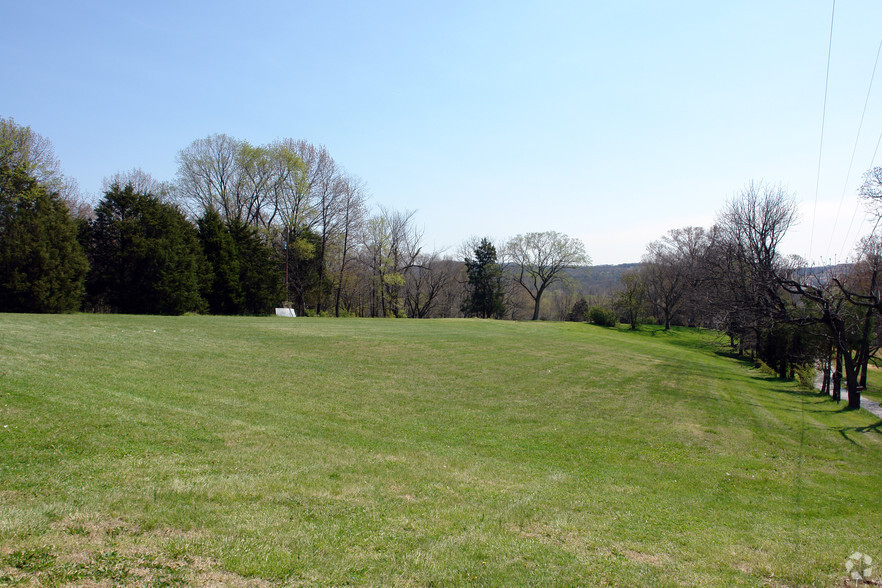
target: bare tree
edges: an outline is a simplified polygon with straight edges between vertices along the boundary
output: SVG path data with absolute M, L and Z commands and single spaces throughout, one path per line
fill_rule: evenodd
M 786 276 L 787 268 L 778 252 L 780 241 L 796 220 L 796 204 L 791 195 L 781 187 L 750 182 L 726 207 L 718 216 L 717 225 L 711 230 L 708 248 L 703 260 L 703 275 L 702 284 L 710 294 L 712 307 L 722 315 L 720 327 L 732 336 L 739 338 L 739 345 L 748 344 L 751 349 L 756 349 L 761 333 L 775 324 L 788 318 L 785 307 L 786 300 L 781 295 L 781 279 Z
M 841 362 L 844 367 L 849 409 L 860 409 L 860 391 L 858 386 L 861 352 L 860 345 L 856 345 L 856 339 L 860 329 L 863 313 L 857 312 L 855 305 L 850 303 L 848 294 L 842 289 L 840 280 L 829 276 L 828 280 L 815 278 L 810 284 L 809 280 L 782 279 L 782 285 L 785 290 L 792 293 L 813 304 L 818 311 L 817 315 L 793 320 L 797 324 L 806 325 L 820 323 L 826 327 L 837 354 L 837 372 Z
M 874 167 L 867 171 L 863 176 L 863 182 L 859 191 L 859 196 L 864 200 L 869 212 L 876 218 L 876 227 L 874 227 L 874 233 L 882 216 L 882 167 Z
M 212 208 L 218 211 L 224 219 L 241 218 L 241 212 L 237 210 L 235 193 L 239 180 L 238 158 L 241 142 L 227 135 L 216 134 L 203 139 L 196 140 L 178 154 L 177 190 L 183 204 L 193 217 L 198 217 L 207 209 Z
M 161 182 L 157 180 L 150 174 L 140 168 L 135 168 L 125 172 L 118 172 L 103 179 L 102 187 L 105 192 L 112 190 L 114 186 L 123 188 L 128 185 L 132 186 L 134 192 L 139 194 L 150 195 L 160 200 L 161 202 L 170 203 L 173 198 L 174 187 L 169 182 Z
M 587 255 L 581 241 L 553 231 L 522 234 L 510 239 L 505 248 L 510 259 L 513 279 L 530 297 L 534 304 L 532 320 L 538 320 L 542 295 L 548 287 L 563 278 L 565 270 L 590 263 L 590 259 Z
M 549 289 L 548 294 L 550 301 L 550 314 L 551 320 L 562 321 L 567 320 L 574 305 L 581 295 L 581 285 L 567 273 L 562 279 Z
M 444 294 L 449 290 L 456 290 L 458 285 L 456 278 L 460 270 L 459 264 L 449 259 L 442 258 L 438 251 L 427 255 L 420 255 L 407 275 L 405 290 L 405 305 L 408 316 L 414 318 L 426 318 L 432 316 L 436 308 L 443 300 Z
M 353 241 L 358 237 L 364 221 L 366 196 L 366 192 L 363 182 L 355 176 L 344 175 L 340 177 L 338 189 L 340 196 L 340 213 L 339 236 L 338 242 L 339 248 L 336 291 L 335 296 L 335 316 L 340 316 L 340 304 L 347 264 L 350 260 Z
M 640 270 L 646 289 L 647 300 L 659 319 L 663 322 L 666 331 L 670 328 L 672 319 L 694 289 L 698 262 L 707 244 L 704 230 L 699 227 L 687 227 L 680 229 L 673 229 L 660 239 L 649 244 Z
M 194 218 L 209 208 L 217 210 L 225 220 L 233 220 L 265 228 L 271 226 L 279 212 L 278 199 L 278 184 L 288 177 L 290 169 L 278 162 L 280 152 L 269 147 L 253 146 L 247 142 L 222 134 L 217 134 L 195 141 L 179 152 L 176 190 L 182 205 Z
M 18 125 L 13 118 L 0 118 L 0 159 L 7 161 L 11 167 L 21 167 L 50 193 L 57 193 L 67 205 L 72 215 L 78 218 L 91 218 L 93 211 L 86 197 L 82 194 L 76 181 L 62 174 L 60 162 L 56 156 L 53 145 L 49 139 L 32 130 L 29 126 Z
M 645 283 L 637 270 L 622 275 L 621 280 L 623 287 L 617 294 L 613 303 L 614 307 L 619 314 L 630 326 L 630 330 L 636 330 L 643 319 L 646 301 L 646 288 Z
M 412 222 L 416 211 L 397 211 L 380 207 L 379 213 L 366 222 L 361 260 L 370 270 L 373 284 L 371 304 L 371 316 L 398 316 L 401 309 L 402 293 L 406 279 L 406 273 L 414 266 L 421 251 L 422 231 L 414 227 Z

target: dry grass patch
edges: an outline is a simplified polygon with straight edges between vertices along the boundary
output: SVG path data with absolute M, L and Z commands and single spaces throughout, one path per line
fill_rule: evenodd
M 36 586 L 121 586 L 150 587 L 179 585 L 257 587 L 270 585 L 264 580 L 239 576 L 223 569 L 216 559 L 190 554 L 207 537 L 204 532 L 165 528 L 147 530 L 118 518 L 101 519 L 77 515 L 52 523 L 44 534 L 16 544 L 7 545 L 0 549 L 0 584 Z

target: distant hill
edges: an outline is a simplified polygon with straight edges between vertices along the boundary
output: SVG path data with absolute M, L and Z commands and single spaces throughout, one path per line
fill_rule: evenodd
M 626 263 L 614 265 L 601 265 L 576 268 L 567 272 L 582 285 L 582 293 L 585 297 L 610 295 L 621 288 L 621 275 L 636 270 L 640 267 L 641 263 Z M 823 284 L 831 275 L 846 274 L 850 268 L 852 264 L 837 264 L 839 265 L 816 266 L 805 268 L 797 271 L 797 279 L 807 280 L 811 277 L 817 277 Z
M 620 279 L 622 275 L 639 267 L 641 263 L 627 263 L 615 265 L 601 265 L 586 267 L 580 267 L 567 272 L 582 285 L 582 294 L 587 297 L 608 295 L 620 289 Z

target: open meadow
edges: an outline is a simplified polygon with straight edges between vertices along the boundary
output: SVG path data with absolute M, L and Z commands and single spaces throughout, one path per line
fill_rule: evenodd
M 0 584 L 64 585 L 545 586 L 842 586 L 846 560 L 856 550 L 882 561 L 882 422 L 865 412 L 853 412 L 725 355 L 712 335 L 688 330 L 628 332 L 583 324 L 453 320 L 312 319 L 0 314 Z

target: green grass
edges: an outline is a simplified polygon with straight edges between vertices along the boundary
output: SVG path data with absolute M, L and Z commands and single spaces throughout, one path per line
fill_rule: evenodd
M 687 330 L 626 332 L 580 324 L 445 320 L 441 321 L 178 317 L 0 315 L 0 583 L 78 584 L 385 585 L 829 586 L 843 583 L 846 557 L 859 550 L 882 560 L 882 422 L 863 412 L 852 412 L 715 352 L 714 338 Z

